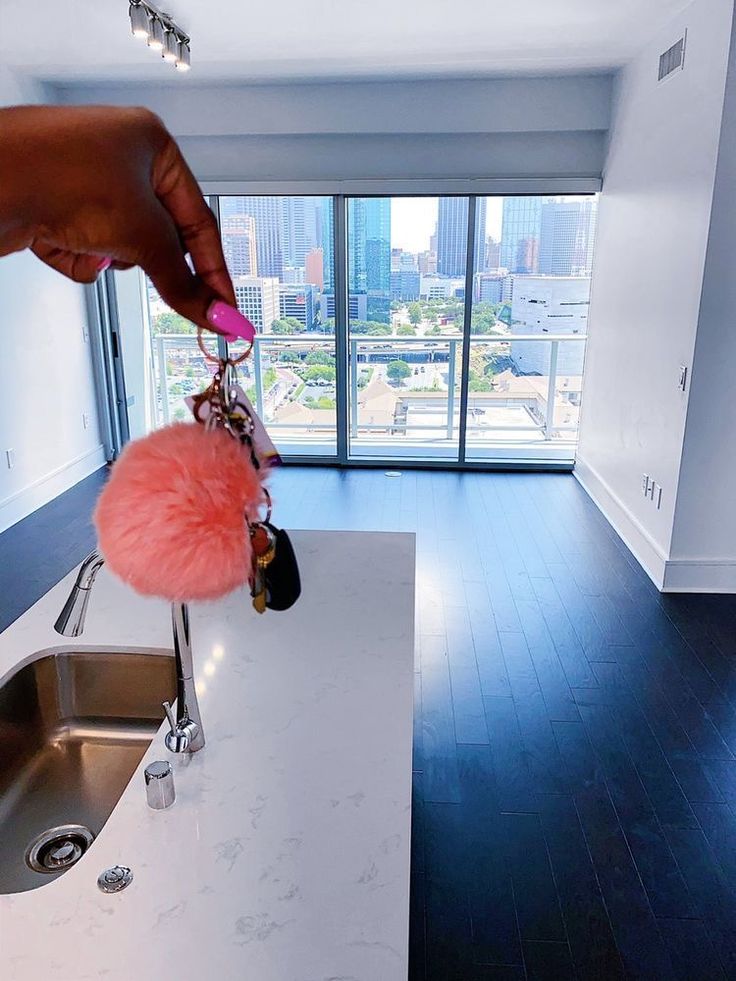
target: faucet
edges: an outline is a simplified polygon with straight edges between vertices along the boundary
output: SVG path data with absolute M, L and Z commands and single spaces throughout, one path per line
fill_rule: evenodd
M 163 705 L 170 728 L 165 737 L 166 748 L 175 753 L 196 752 L 204 747 L 205 739 L 193 676 L 193 659 L 190 635 L 188 605 L 181 603 L 171 603 L 173 637 L 177 679 L 176 717 L 169 702 L 165 701 Z M 97 574 L 104 563 L 104 558 L 96 551 L 92 551 L 82 562 L 76 581 L 54 626 L 57 633 L 69 637 L 77 637 L 83 633 L 90 594 Z

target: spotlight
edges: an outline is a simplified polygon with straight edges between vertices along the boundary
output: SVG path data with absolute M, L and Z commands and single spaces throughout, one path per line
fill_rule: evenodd
M 180 71 L 185 72 L 191 69 L 189 44 L 185 41 L 181 41 L 179 45 L 179 50 L 178 57 L 175 64 L 175 68 Z
M 167 27 L 164 34 L 164 44 L 162 57 L 165 61 L 174 63 L 178 60 L 179 54 L 179 40 L 177 35 L 173 29 Z
M 147 43 L 150 48 L 154 50 L 162 50 L 164 45 L 164 31 L 162 23 L 156 16 L 151 18 L 151 25 Z
M 129 17 L 133 35 L 146 40 L 149 48 L 156 52 L 160 52 L 163 60 L 175 65 L 176 69 L 183 72 L 191 69 L 190 37 L 172 18 L 169 14 L 162 11 L 149 0 L 129 0 Z
M 142 39 L 147 39 L 149 32 L 149 18 L 146 8 L 141 5 L 140 0 L 131 0 L 129 8 L 129 13 L 131 28 L 133 35 Z

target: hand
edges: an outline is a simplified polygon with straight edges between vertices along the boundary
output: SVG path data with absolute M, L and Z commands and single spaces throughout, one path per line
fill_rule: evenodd
M 165 302 L 196 324 L 228 334 L 247 321 L 237 312 L 233 287 L 225 263 L 216 223 L 176 143 L 157 116 L 142 108 L 28 106 L 0 109 L 0 255 L 28 248 L 50 266 L 77 282 L 92 283 L 110 258 L 114 268 L 125 269 L 138 264 L 147 273 Z M 184 257 L 191 255 L 193 274 Z

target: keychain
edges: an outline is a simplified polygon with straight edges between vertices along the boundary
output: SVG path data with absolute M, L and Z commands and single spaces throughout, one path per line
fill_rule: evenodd
M 275 447 L 237 379 L 237 367 L 250 353 L 250 348 L 236 360 L 215 358 L 205 349 L 201 335 L 197 335 L 199 346 L 206 358 L 218 364 L 211 383 L 205 391 L 186 400 L 196 421 L 208 428 L 221 427 L 242 444 L 249 453 L 254 467 L 259 472 L 263 466 L 273 466 L 281 462 Z M 252 561 L 249 581 L 254 609 L 261 615 L 267 609 L 283 611 L 294 605 L 302 592 L 296 555 L 287 533 L 271 524 L 272 503 L 268 489 L 263 486 L 268 514 L 264 520 L 247 520 L 252 553 Z
M 287 609 L 299 596 L 297 563 L 287 536 L 270 524 L 270 499 L 264 483 L 279 455 L 242 388 L 238 385 L 236 367 L 251 351 L 236 359 L 221 359 L 207 352 L 200 333 L 197 340 L 206 359 L 217 365 L 208 389 L 188 401 L 196 423 L 176 422 L 128 444 L 115 464 L 94 513 L 99 545 L 111 571 L 140 593 L 179 602 L 216 599 L 250 582 L 255 609 Z M 286 566 L 289 577 L 285 587 L 273 573 Z M 260 508 L 267 503 L 269 512 L 266 522 L 259 521 Z

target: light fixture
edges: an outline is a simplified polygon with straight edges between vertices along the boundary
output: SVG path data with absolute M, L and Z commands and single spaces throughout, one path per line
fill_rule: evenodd
M 180 43 L 177 35 L 175 31 L 166 27 L 164 35 L 164 42 L 162 56 L 165 61 L 174 63 L 178 60 Z
M 161 11 L 147 0 L 129 0 L 129 17 L 133 36 L 146 40 L 149 48 L 154 51 L 159 52 L 164 60 L 175 65 L 176 69 L 183 72 L 189 71 L 191 67 L 190 38 L 173 20 L 169 14 Z
M 189 43 L 184 40 L 180 40 L 178 57 L 175 64 L 176 69 L 182 72 L 188 72 L 191 68 Z
M 164 43 L 164 30 L 161 21 L 154 15 L 151 19 L 151 28 L 147 43 L 149 48 L 159 51 L 163 49 Z
M 149 32 L 149 17 L 146 8 L 141 4 L 140 0 L 131 0 L 129 8 L 129 13 L 131 28 L 133 35 L 142 39 L 147 39 Z

